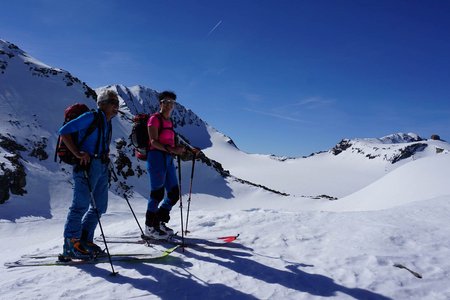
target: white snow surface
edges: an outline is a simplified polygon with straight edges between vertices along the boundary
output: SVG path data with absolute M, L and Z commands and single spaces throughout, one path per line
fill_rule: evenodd
M 198 242 L 198 247 L 179 249 L 169 257 L 153 263 L 114 263 L 118 276 L 110 276 L 111 268 L 107 262 L 95 265 L 29 267 L 8 269 L 2 264 L 20 259 L 22 255 L 43 253 L 56 254 L 62 250 L 64 224 L 72 195 L 70 172 L 53 162 L 53 158 L 42 161 L 24 154 L 23 162 L 27 172 L 27 194 L 21 196 L 13 195 L 0 209 L 0 299 L 324 299 L 450 299 L 450 246 L 448 221 L 450 214 L 450 167 L 449 144 L 442 141 L 401 141 L 401 137 L 417 135 L 394 134 L 389 138 L 352 140 L 352 147 L 335 156 L 329 151 L 306 158 L 283 159 L 261 154 L 249 154 L 241 151 L 229 143 L 229 138 L 207 124 L 188 124 L 178 129 L 205 152 L 209 157 L 218 161 L 234 176 L 289 194 L 285 196 L 239 182 L 233 177 L 224 178 L 205 164 L 197 162 L 194 176 L 188 236 Z M 54 78 L 24 77 L 21 63 L 12 59 L 4 75 L 0 74 L 0 129 L 2 134 L 10 133 L 20 142 L 47 137 L 51 150 L 56 142 L 56 133 L 64 107 L 78 99 L 92 105 L 92 101 L 84 97 L 81 85 L 67 86 Z M 101 219 L 105 233 L 112 236 L 140 235 L 140 231 L 125 200 L 111 189 L 108 211 Z M 130 202 L 142 227 L 149 193 L 148 179 L 146 175 L 131 180 L 135 190 Z M 124 111 L 132 112 L 129 95 L 154 98 L 153 92 L 143 87 L 110 86 L 121 91 L 121 106 Z M 110 253 L 155 253 L 167 248 L 161 245 L 109 244 Z M 191 162 L 184 162 L 182 166 L 183 215 L 186 220 Z M 394 164 L 388 160 L 405 147 L 423 142 L 427 148 Z M 126 136 L 131 124 L 122 118 L 116 118 L 113 123 L 115 138 Z M 169 226 L 180 231 L 180 208 L 175 206 Z M 239 240 L 225 245 L 214 238 L 240 233 Z M 405 269 L 395 268 L 393 264 L 401 264 L 422 275 L 421 280 Z M 10 166 L 5 156 L 11 154 L 0 148 L 0 162 Z M 47 66 L 27 56 L 27 60 Z M 321 194 L 338 200 L 329 200 Z M 21 90 L 17 82 L 26 87 Z M 436 148 L 445 149 L 438 154 Z M 95 236 L 101 236 L 98 228 Z

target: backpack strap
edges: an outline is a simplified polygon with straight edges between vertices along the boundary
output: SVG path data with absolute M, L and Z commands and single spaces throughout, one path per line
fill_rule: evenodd
M 96 144 L 94 153 L 94 157 L 98 157 L 99 155 L 100 143 L 101 138 L 102 140 L 102 135 L 104 137 L 103 123 L 103 119 L 100 115 L 100 113 L 97 113 L 98 115 L 97 125 L 98 131 Z M 94 115 L 94 122 L 92 123 L 95 123 L 95 119 L 96 117 Z M 103 137 L 103 141 L 104 139 Z
M 170 119 L 172 126 L 170 127 L 164 127 L 163 117 L 161 113 L 157 112 L 159 113 L 155 113 L 155 115 L 158 119 L 160 124 L 158 130 L 158 137 L 162 131 L 165 130 L 169 130 L 174 131 L 173 126 L 173 122 L 171 118 Z
M 81 146 L 86 140 L 95 130 L 98 126 L 99 128 L 99 124 L 98 124 L 100 119 L 97 111 L 92 111 L 94 118 L 93 120 L 86 131 L 86 133 L 83 137 L 81 141 L 77 144 L 77 146 Z
M 112 126 L 111 121 L 108 121 L 107 124 L 108 132 L 108 136 L 106 137 L 104 133 L 104 130 L 102 130 L 102 132 L 103 140 L 102 138 L 103 144 L 103 151 L 105 152 L 101 154 L 108 154 L 109 152 L 109 147 L 112 137 Z M 103 123 L 102 121 L 102 127 L 100 128 L 103 128 Z M 97 151 L 98 153 L 98 150 Z
M 61 141 L 61 137 L 59 134 L 58 137 L 55 150 L 54 158 L 54 162 L 57 162 L 58 152 L 58 150 L 60 146 Z
M 108 124 L 108 129 L 109 127 L 108 134 L 108 138 L 104 141 L 106 141 L 105 150 L 105 152 L 108 147 L 108 150 L 107 152 L 109 153 L 109 146 L 111 142 L 112 138 L 112 122 L 110 121 L 106 124 Z
M 91 133 L 92 134 L 95 129 L 98 129 L 98 133 L 95 150 L 94 157 L 100 157 L 101 154 L 107 154 L 109 151 L 108 145 L 110 144 L 112 137 L 112 126 L 111 121 L 107 121 L 108 133 L 108 137 L 105 136 L 105 132 L 103 118 L 101 113 L 97 111 L 93 111 L 94 117 L 93 121 L 88 128 L 84 137 L 80 144 L 80 147 Z M 100 153 L 100 139 L 102 142 L 102 148 L 105 153 Z

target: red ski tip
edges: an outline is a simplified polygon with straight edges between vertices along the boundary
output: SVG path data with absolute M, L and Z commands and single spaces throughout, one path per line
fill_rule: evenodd
M 218 237 L 218 239 L 223 240 L 225 243 L 229 243 L 234 241 L 237 240 L 238 236 L 239 238 L 239 233 L 238 235 L 232 236 Z

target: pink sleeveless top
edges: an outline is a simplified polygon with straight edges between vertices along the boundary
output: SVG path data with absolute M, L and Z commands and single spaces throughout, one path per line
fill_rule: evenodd
M 147 125 L 149 127 L 155 127 L 157 128 L 159 133 L 159 137 L 158 139 L 161 144 L 166 145 L 173 147 L 175 146 L 175 134 L 173 130 L 167 128 L 172 128 L 173 126 L 171 120 L 167 120 L 162 117 L 163 118 L 161 118 L 163 122 L 162 131 L 160 131 L 160 120 L 157 115 L 152 115 L 149 119 Z M 149 142 L 149 149 L 151 150 L 155 149 L 155 148 L 151 146 L 150 141 Z

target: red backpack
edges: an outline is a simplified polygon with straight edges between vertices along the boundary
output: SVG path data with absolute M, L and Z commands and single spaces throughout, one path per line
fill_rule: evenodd
M 68 148 L 59 135 L 55 152 L 55 162 L 57 161 L 57 157 L 63 162 L 72 165 L 77 164 L 78 160 L 72 152 Z M 76 103 L 66 108 L 64 112 L 64 120 L 63 125 L 83 114 L 90 111 L 86 104 Z M 94 111 L 94 119 L 88 128 L 85 135 L 82 140 L 78 143 L 78 147 L 82 145 L 87 138 L 97 127 L 99 118 L 98 117 L 98 113 Z M 74 142 L 77 143 L 78 139 L 78 131 L 71 134 Z

